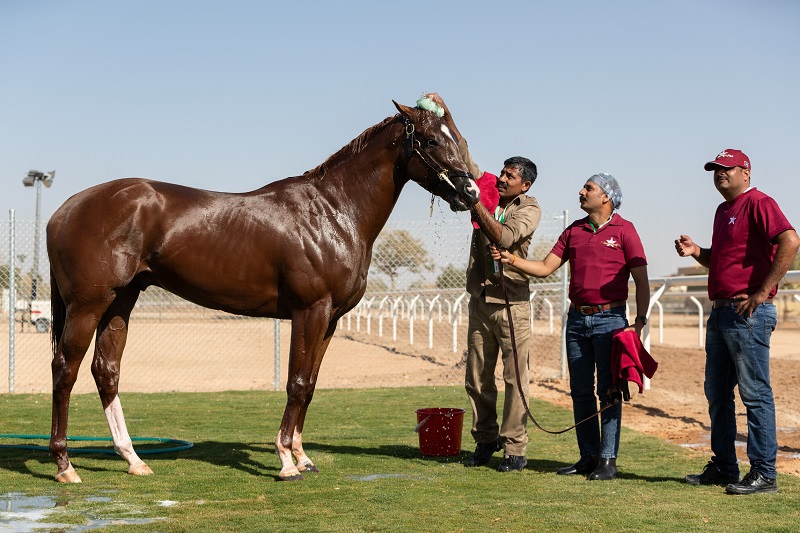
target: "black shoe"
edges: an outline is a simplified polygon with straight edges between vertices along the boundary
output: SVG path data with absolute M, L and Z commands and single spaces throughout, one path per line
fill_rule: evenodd
M 499 436 L 496 440 L 488 443 L 477 443 L 476 449 L 472 456 L 467 459 L 464 464 L 468 467 L 473 467 L 482 466 L 488 463 L 491 459 L 494 453 L 502 449 L 502 445 Z
M 615 478 L 617 472 L 616 463 L 616 458 L 600 458 L 598 465 L 595 469 L 589 476 L 589 480 L 611 480 Z
M 501 463 L 497 468 L 498 473 L 499 472 L 522 471 L 527 464 L 527 458 L 524 456 L 519 456 L 509 455 L 504 457 L 503 461 Z
M 734 477 L 722 473 L 714 463 L 713 461 L 709 461 L 701 474 L 690 474 L 684 477 L 686 482 L 691 485 L 722 485 L 735 484 L 739 481 L 738 476 Z
M 598 463 L 598 456 L 581 456 L 578 462 L 570 466 L 560 468 L 555 472 L 559 475 L 573 475 L 577 474 L 586 475 L 594 471 Z
M 775 479 L 768 478 L 759 472 L 752 470 L 739 482 L 728 484 L 726 488 L 726 493 L 731 494 L 740 494 L 742 495 L 758 493 L 778 493 L 778 486 Z

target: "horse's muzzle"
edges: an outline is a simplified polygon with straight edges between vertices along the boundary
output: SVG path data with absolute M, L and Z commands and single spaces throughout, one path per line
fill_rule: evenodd
M 480 198 L 480 190 L 474 179 L 468 178 L 461 182 L 458 187 L 458 192 L 467 205 L 471 206 L 477 203 Z

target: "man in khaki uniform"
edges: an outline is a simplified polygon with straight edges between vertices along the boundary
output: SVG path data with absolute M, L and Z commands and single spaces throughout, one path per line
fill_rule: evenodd
M 525 157 L 513 157 L 506 160 L 496 184 L 499 195 L 499 203 L 492 213 L 480 201 L 471 208 L 473 218 L 481 228 L 473 231 L 467 275 L 467 291 L 471 296 L 469 304 L 468 347 L 465 386 L 472 406 L 473 418 L 471 433 L 477 444 L 474 454 L 466 460 L 466 467 L 486 465 L 497 450 L 504 449 L 504 459 L 496 469 L 501 472 L 520 471 L 527 465 L 527 418 L 517 382 L 516 370 L 499 269 L 490 254 L 489 245 L 493 243 L 521 257 L 527 257 L 528 249 L 541 217 L 541 210 L 535 197 L 525 195 L 537 177 L 537 166 Z M 510 304 L 519 361 L 520 381 L 526 398 L 528 394 L 529 374 L 528 369 L 530 334 L 529 276 L 513 269 L 506 269 L 504 282 Z M 443 118 L 457 134 L 460 152 L 473 176 L 484 176 L 471 157 L 466 141 L 458 132 L 442 99 L 436 94 L 428 94 L 428 98 L 441 105 L 445 112 Z M 494 377 L 498 356 L 502 352 L 505 399 L 501 426 L 497 421 L 497 388 Z

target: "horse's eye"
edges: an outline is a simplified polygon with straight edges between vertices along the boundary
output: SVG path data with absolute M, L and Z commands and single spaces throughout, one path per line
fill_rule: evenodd
M 426 147 L 429 148 L 434 148 L 439 145 L 438 144 L 435 140 L 431 139 L 427 139 L 426 142 Z

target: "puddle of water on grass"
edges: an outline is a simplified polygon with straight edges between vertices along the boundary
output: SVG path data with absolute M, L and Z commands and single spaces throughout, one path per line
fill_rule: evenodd
M 163 507 L 170 507 L 176 505 L 177 505 L 177 501 L 166 500 L 160 501 L 162 500 L 157 500 L 156 503 Z
M 53 522 L 42 522 L 42 520 L 55 518 L 51 515 L 59 513 L 57 508 L 67 506 L 69 502 L 59 501 L 52 497 L 46 496 L 28 496 L 22 493 L 10 492 L 12 493 L 0 494 L 0 532 L 31 533 L 48 529 L 57 529 L 66 533 L 79 533 L 112 525 L 135 525 L 146 524 L 166 519 L 165 518 L 123 519 L 90 519 L 84 524 L 65 524 Z M 108 497 L 90 497 L 85 500 L 91 502 L 107 503 L 113 501 Z

